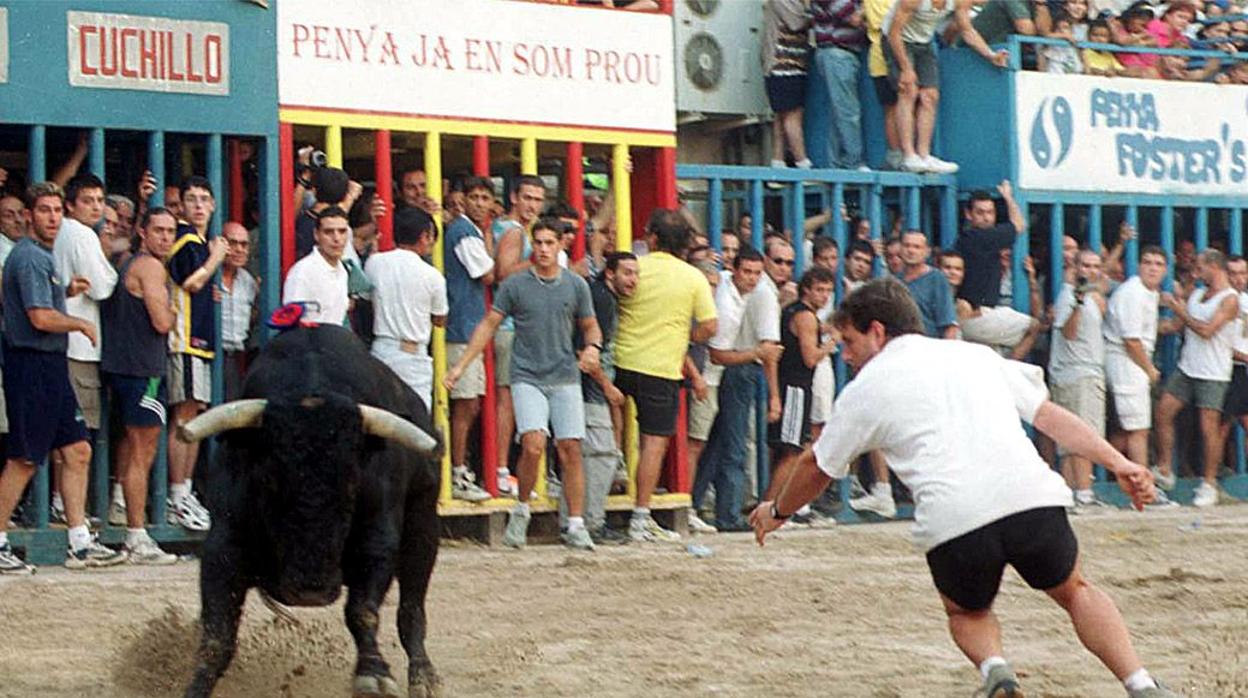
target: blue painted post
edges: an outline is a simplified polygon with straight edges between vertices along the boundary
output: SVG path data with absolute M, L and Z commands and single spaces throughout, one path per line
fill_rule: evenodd
M 1242 208 L 1231 208 L 1230 213 L 1229 247 L 1231 254 L 1243 254 L 1243 225 Z M 1244 475 L 1248 466 L 1248 458 L 1245 453 L 1245 434 L 1241 425 L 1236 421 L 1234 430 L 1236 469 L 1237 474 Z
M 260 290 L 261 318 L 267 318 L 280 304 L 281 257 L 280 222 L 280 190 L 279 181 L 281 165 L 278 140 L 275 136 L 264 139 L 260 152 L 260 171 L 265 174 L 258 178 L 258 200 L 260 213 L 261 267 L 263 276 Z M 263 322 L 259 323 L 261 339 L 267 341 L 275 332 Z
M 707 226 L 710 243 L 716 251 L 722 251 L 723 209 L 723 181 L 717 178 L 709 179 L 708 194 Z
M 950 249 L 955 245 L 958 229 L 958 199 L 956 186 L 950 185 L 943 188 L 940 209 L 941 226 L 940 239 L 940 248 L 945 249 Z
M 832 216 L 826 224 L 822 226 L 818 234 L 824 236 L 832 236 L 834 222 L 840 217 L 840 209 L 831 207 L 831 191 L 826 183 L 822 183 L 818 190 L 819 208 L 820 211 L 828 210 L 833 212 Z
M 920 200 L 920 207 L 921 229 L 925 234 L 928 240 L 929 244 L 935 246 L 937 242 L 934 224 L 934 215 L 930 202 L 926 204 Z
M 1099 252 L 1103 252 L 1102 207 L 1100 204 L 1091 204 L 1088 209 L 1088 222 L 1087 243 L 1090 248 Z
M 148 205 L 152 207 L 164 205 L 165 169 L 165 144 L 164 139 L 165 135 L 163 131 L 153 131 L 148 134 L 148 169 L 156 180 L 156 189 L 149 199 Z
M 223 140 L 221 134 L 215 133 L 208 136 L 206 149 L 207 177 L 215 195 L 222 202 L 225 188 L 224 174 Z M 224 389 L 221 305 L 214 302 L 213 309 L 215 319 L 213 337 L 214 354 L 212 370 L 212 394 L 213 404 L 220 404 L 224 397 Z M 217 212 L 209 220 L 208 239 L 220 237 L 223 217 L 227 215 L 225 205 L 218 204 Z M 219 268 L 211 282 L 216 288 L 221 286 L 221 273 Z
M 1124 251 L 1125 265 L 1125 272 L 1128 277 L 1135 275 L 1137 273 L 1139 254 L 1139 237 L 1140 233 L 1138 225 L 1138 208 L 1134 205 L 1129 205 L 1126 210 L 1125 220 L 1136 232 L 1135 237 L 1127 243 Z
M 1013 246 L 1011 271 L 1012 277 L 1013 294 L 1012 304 L 1015 309 L 1021 312 L 1030 314 L 1030 288 L 1023 262 L 1029 253 L 1029 247 L 1030 229 L 1022 235 L 1018 235 Z M 1024 219 L 1027 219 L 1029 207 L 1027 201 L 1015 193 L 1016 198 Z
M 770 478 L 770 456 L 767 437 L 767 418 L 769 398 L 767 382 L 762 376 L 763 369 L 759 367 L 760 380 L 758 381 L 757 396 L 755 407 L 755 442 L 757 477 L 756 475 L 757 496 L 761 499 L 769 484 Z
M 1208 208 L 1202 206 L 1195 209 L 1195 233 L 1194 242 L 1198 252 L 1203 251 L 1209 246 L 1209 231 Z
M 795 201 L 792 183 L 789 183 L 778 193 L 782 203 L 781 210 L 781 221 L 779 227 L 782 234 L 787 227 L 791 239 L 796 245 L 796 241 L 800 239 L 801 232 L 799 228 L 793 228 L 792 223 L 795 219 L 793 213 L 794 209 L 799 207 L 795 205 Z
M 90 130 L 89 153 L 89 171 L 106 183 L 105 170 L 105 132 L 103 128 L 94 128 Z
M 1165 251 L 1169 262 L 1163 288 L 1167 291 L 1174 291 L 1174 256 L 1175 246 L 1173 212 L 1172 206 L 1166 205 L 1161 208 L 1160 235 L 1161 245 Z M 1178 336 L 1171 335 L 1162 340 L 1162 352 L 1161 357 L 1163 373 L 1168 374 L 1174 369 L 1177 362 L 1178 346 Z M 1164 311 L 1163 315 L 1170 316 L 1169 311 Z
M 761 251 L 764 237 L 764 193 L 762 180 L 755 179 L 750 182 L 751 239 L 750 244 L 757 250 Z
M 43 124 L 30 126 L 28 155 L 29 161 L 29 177 L 32 183 L 45 181 L 47 177 L 46 156 L 46 128 Z
M 921 187 L 916 186 L 905 188 L 906 197 L 905 204 L 905 224 L 903 229 L 920 230 L 925 230 L 922 219 L 921 210 Z
M 883 240 L 883 187 L 878 184 L 873 184 L 869 187 L 868 194 L 869 199 L 868 206 L 868 216 L 871 223 L 871 240 Z M 873 266 L 873 278 L 882 275 L 885 269 L 884 260 L 877 254 Z
M 47 459 L 38 465 L 33 480 L 31 501 L 33 500 L 35 529 L 48 529 L 50 514 L 50 474 L 51 464 Z
M 1060 293 L 1064 278 L 1064 258 L 1062 248 L 1063 238 L 1065 234 L 1064 225 L 1064 205 L 1060 202 L 1056 202 L 1051 205 L 1050 218 L 1050 270 L 1051 300 L 1055 303 Z
M 805 250 L 805 194 L 803 181 L 793 182 L 792 189 L 792 215 L 791 224 L 793 231 L 794 264 L 793 277 L 795 281 L 799 279 L 806 267 Z

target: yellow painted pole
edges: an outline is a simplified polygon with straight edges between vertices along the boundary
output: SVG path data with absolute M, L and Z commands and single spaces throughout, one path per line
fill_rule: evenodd
M 447 441 L 450 435 L 449 418 L 449 395 L 442 383 L 447 367 L 445 329 L 434 326 L 432 336 L 432 345 L 434 369 L 434 383 L 432 415 L 435 427 L 443 435 L 444 445 L 441 467 L 441 484 L 439 499 L 440 503 L 449 504 L 452 500 L 450 447 Z M 428 132 L 426 136 L 424 157 L 427 183 L 426 188 L 427 195 L 436 202 L 443 200 L 440 132 Z M 444 272 L 444 251 L 441 216 L 433 216 L 438 231 L 432 256 L 435 266 L 439 272 Z
M 627 144 L 617 144 L 612 147 L 612 162 L 611 183 L 613 195 L 617 246 L 617 251 L 632 251 L 631 192 L 631 174 L 628 170 L 629 148 Z M 627 494 L 635 503 L 636 497 L 636 477 L 639 458 L 639 430 L 637 424 L 635 402 L 630 398 L 626 403 L 624 419 L 624 448 L 625 460 L 628 476 Z
M 536 138 L 524 138 L 521 142 L 521 174 L 538 175 L 538 168 L 537 142 Z
M 326 158 L 328 166 L 341 169 L 343 165 L 342 125 L 335 124 L 326 127 L 325 138 L 326 144 L 325 148 Z

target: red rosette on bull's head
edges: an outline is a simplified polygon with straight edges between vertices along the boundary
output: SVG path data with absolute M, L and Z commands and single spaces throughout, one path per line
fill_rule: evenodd
M 279 331 L 285 331 L 300 326 L 302 317 L 304 314 L 305 308 L 302 303 L 289 303 L 276 308 L 266 322 L 268 326 Z

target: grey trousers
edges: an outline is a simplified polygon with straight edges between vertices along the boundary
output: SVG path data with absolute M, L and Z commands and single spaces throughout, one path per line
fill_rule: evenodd
M 623 461 L 623 455 L 616 445 L 609 404 L 588 402 L 584 404 L 586 432 L 581 445 L 585 485 L 584 508 L 584 519 L 587 529 L 594 530 L 605 524 L 606 504 L 618 465 Z M 566 527 L 567 515 L 566 498 L 561 496 L 559 500 L 559 517 L 561 529 Z

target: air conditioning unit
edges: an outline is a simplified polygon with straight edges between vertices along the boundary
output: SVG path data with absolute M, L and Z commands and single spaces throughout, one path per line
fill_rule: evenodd
M 766 115 L 768 107 L 764 90 L 760 56 L 763 25 L 763 0 L 678 0 L 675 5 L 675 41 L 677 53 L 677 110 L 683 113 L 695 113 L 710 117 Z

